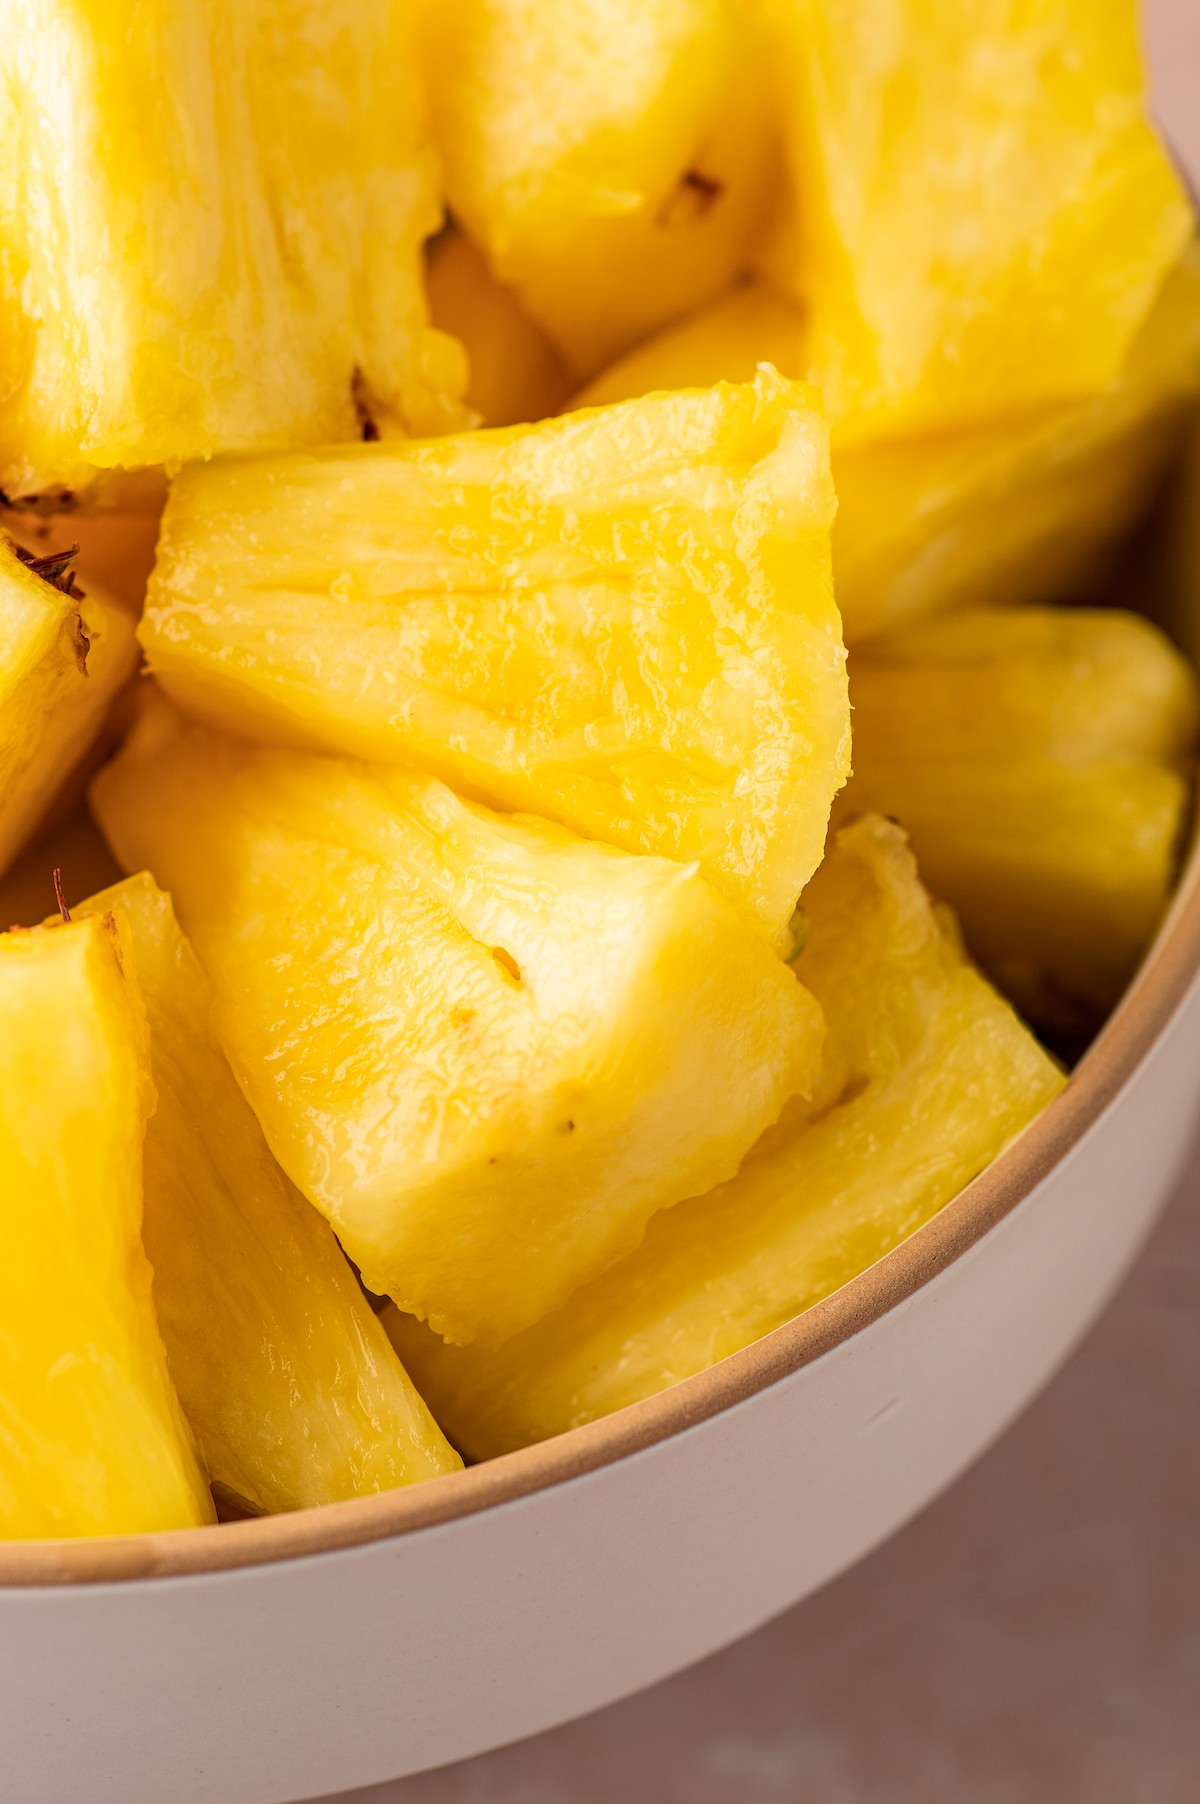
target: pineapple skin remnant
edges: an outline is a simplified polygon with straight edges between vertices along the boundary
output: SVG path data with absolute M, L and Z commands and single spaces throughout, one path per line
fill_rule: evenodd
M 829 563 L 834 506 L 825 426 L 810 391 L 763 368 L 748 384 L 668 395 L 526 427 L 456 436 L 418 445 L 361 446 L 188 469 L 172 485 L 141 637 L 152 670 L 182 707 L 230 730 L 372 760 L 416 765 L 495 807 L 538 814 L 626 849 L 700 863 L 705 875 L 777 941 L 822 854 L 831 801 L 848 773 L 850 744 L 845 658 Z
M 689 866 L 628 854 L 530 817 L 502 817 L 461 801 L 434 778 L 256 747 L 189 726 L 160 701 L 92 789 L 93 808 L 122 865 L 153 868 L 168 889 L 215 990 L 214 1025 L 279 1163 L 332 1224 L 372 1290 L 389 1293 L 454 1339 L 495 1344 L 529 1324 L 634 1245 L 652 1213 L 725 1179 L 790 1096 L 813 1087 L 824 1031 L 820 1008 L 756 931 Z
M 0 1265 L 0 1537 L 100 1535 L 182 1528 L 212 1521 L 215 1513 L 170 1377 L 151 1299 L 151 1273 L 139 1239 L 142 1204 L 142 1139 L 146 1115 L 153 1107 L 146 1028 L 125 924 L 112 916 L 0 936 L 0 1206 L 6 1255 Z
M 804 898 L 809 937 L 795 967 L 824 1006 L 830 1035 L 818 1092 L 791 1105 L 726 1185 L 654 1218 L 640 1247 L 544 1320 L 491 1354 L 445 1345 L 418 1322 L 389 1307 L 384 1325 L 443 1425 L 470 1457 L 487 1458 L 567 1430 L 652 1395 L 741 1349 L 837 1289 L 913 1233 L 987 1165 L 1063 1087 L 1063 1074 L 964 956 L 952 918 L 923 892 L 901 830 L 869 815 L 840 831 Z
M 720 291 L 749 263 L 781 181 L 775 110 L 758 6 L 726 0 L 442 0 L 431 7 L 425 59 L 434 125 L 451 208 L 503 282 L 515 288 L 582 380 L 653 330 Z
M 976 421 L 1014 409 L 1096 392 L 1115 381 L 1136 330 L 1195 226 L 1187 196 L 1148 120 L 1136 0 L 1034 0 L 1017 10 L 1006 0 L 947 6 L 946 0 L 770 0 L 788 126 L 793 208 L 764 266 L 811 311 L 811 378 L 823 391 L 837 448 L 876 437 Z
M 12 543 L 0 535 L 0 875 L 5 871 L 40 824 L 60 788 L 99 734 L 116 691 L 133 673 L 138 657 L 132 617 L 100 593 L 77 594 L 66 562 L 61 574 L 44 576 L 20 556 Z
M 414 73 L 410 0 L 145 0 L 132 9 L 115 0 L 2 0 L 0 54 L 7 108 L 0 129 L 0 291 L 6 312 L 0 367 L 0 486 L 9 497 L 83 488 L 101 471 L 174 464 L 224 451 L 359 437 L 365 412 L 377 430 L 439 430 L 456 416 L 452 402 L 466 375 L 459 347 L 427 326 L 420 245 L 439 220 L 434 164 Z
M 151 1033 L 151 1072 L 158 1100 L 146 1134 L 143 1242 L 153 1269 L 155 1306 L 175 1385 L 215 1487 L 260 1514 L 313 1506 L 421 1481 L 462 1466 L 408 1380 L 324 1219 L 298 1194 L 275 1162 L 210 1030 L 211 992 L 190 946 L 181 934 L 168 899 L 144 872 L 92 898 L 73 911 L 75 920 L 114 913 L 125 919 Z

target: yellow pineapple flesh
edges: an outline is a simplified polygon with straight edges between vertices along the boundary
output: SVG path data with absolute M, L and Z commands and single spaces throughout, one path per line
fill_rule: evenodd
M 1016 9 L 1006 0 L 978 0 L 968 8 L 930 0 L 771 0 L 789 136 L 792 211 L 765 265 L 810 310 L 812 375 L 825 396 L 836 444 L 980 420 L 1019 408 L 1101 391 L 1116 378 L 1136 331 L 1193 227 L 1186 195 L 1147 119 L 1136 0 L 1038 0 Z
M 0 1265 L 0 1537 L 13 1538 L 146 1532 L 197 1525 L 213 1519 L 212 1504 L 170 1378 L 151 1299 L 151 1274 L 140 1241 L 143 1128 L 153 1102 L 145 1022 L 134 978 L 127 928 L 111 916 L 0 936 L 0 1206 L 6 1255 Z
M 1179 444 L 1200 387 L 1200 253 L 1195 244 L 1172 272 L 1117 378 L 1096 396 L 964 430 L 889 442 L 834 453 L 839 512 L 834 533 L 835 582 L 848 636 L 857 640 L 965 602 L 988 606 L 1070 598 L 1095 586 L 1110 548 L 1141 514 Z
M 988 605 L 1060 598 L 1093 581 L 1101 554 L 1135 521 L 1179 440 L 1200 385 L 1200 252 L 1194 242 L 1169 276 L 1116 378 L 1097 396 L 998 417 L 969 428 L 899 437 L 856 447 L 833 447 L 831 461 L 839 505 L 832 538 L 836 595 L 847 641 L 853 643 L 901 622 L 965 603 Z M 803 378 L 810 366 L 804 312 L 762 283 L 743 285 L 619 361 L 577 396 L 574 405 L 614 404 L 661 390 L 748 380 L 759 363 L 770 362 L 788 378 Z
M 503 817 L 463 802 L 438 781 L 406 771 L 255 747 L 188 725 L 159 701 L 91 792 L 100 823 L 125 869 L 151 868 L 170 893 L 215 991 L 214 1025 L 279 1163 L 331 1223 L 372 1290 L 389 1293 L 454 1339 L 498 1342 L 539 1317 L 636 1242 L 652 1212 L 724 1179 L 791 1094 L 811 1087 L 824 1032 L 818 1007 L 762 938 L 691 866 L 625 853 L 530 817 Z
M 138 657 L 132 617 L 100 593 L 78 594 L 71 572 L 72 560 L 68 553 L 24 552 L 0 533 L 0 875 L 37 830 L 63 786 L 101 732 L 116 692 L 133 672 Z
M 324 1219 L 300 1196 L 277 1165 L 209 1027 L 212 993 L 166 897 L 144 872 L 92 898 L 72 913 L 79 919 L 119 912 L 125 919 L 151 1034 L 151 1073 L 158 1099 L 146 1133 L 143 1240 L 154 1274 L 154 1302 L 174 1382 L 214 1486 L 244 1507 L 264 1513 L 317 1505 L 419 1481 L 462 1465 L 415 1393 Z
M 825 1009 L 830 1039 L 819 1091 L 809 1102 L 795 1101 L 724 1186 L 653 1219 L 639 1248 L 543 1321 L 492 1353 L 449 1346 L 412 1318 L 390 1308 L 384 1315 L 390 1334 L 448 1433 L 471 1457 L 487 1458 L 574 1427 L 653 1394 L 744 1347 L 834 1291 L 912 1234 L 986 1166 L 1061 1088 L 1063 1075 L 965 958 L 951 920 L 925 895 L 900 829 L 868 816 L 841 831 L 804 897 L 808 939 L 795 967 Z
M 700 862 L 704 874 L 774 935 L 780 935 L 822 852 L 830 804 L 848 769 L 849 723 L 841 633 L 830 576 L 829 531 L 834 508 L 824 425 L 807 390 L 764 370 L 751 384 L 687 392 L 519 428 L 454 436 L 418 445 L 359 446 L 188 469 L 172 485 L 141 637 L 152 670 L 180 705 L 234 731 L 365 758 L 416 764 L 493 806 L 539 814 L 629 850 Z
M 500 426 L 537 421 L 558 412 L 575 385 L 561 356 L 512 291 L 496 280 L 480 253 L 459 230 L 447 226 L 432 243 L 427 254 L 429 306 L 433 323 L 456 339 L 464 347 L 470 368 L 465 401 L 484 426 Z
M 652 331 L 720 290 L 749 263 L 780 180 L 775 119 L 757 8 L 732 0 L 575 0 L 569 5 L 531 5 L 528 0 L 445 0 L 431 11 L 427 66 L 433 116 L 450 206 L 504 284 L 512 285 L 582 378 Z
M 411 4 L 399 0 L 149 0 L 131 10 L 100 0 L 4 0 L 0 49 L 6 105 L 0 136 L 0 285 L 6 324 L 0 360 L 0 485 L 9 496 L 85 486 L 101 472 L 167 464 L 224 450 L 356 437 L 368 413 L 376 428 L 436 430 L 455 413 L 450 399 L 463 378 L 461 352 L 427 325 L 422 288 L 421 242 L 439 218 L 432 155 L 413 68 Z
M 845 799 L 846 810 L 878 809 L 896 817 L 909 832 L 924 876 L 936 893 L 955 907 L 972 953 L 1029 1018 L 1068 1037 L 1090 1031 L 1119 998 L 1163 913 L 1174 881 L 1189 808 L 1198 716 L 1197 683 L 1192 669 L 1148 620 L 1116 610 L 1032 609 L 966 611 L 873 641 L 856 652 L 851 676 L 855 711 L 855 773 Z

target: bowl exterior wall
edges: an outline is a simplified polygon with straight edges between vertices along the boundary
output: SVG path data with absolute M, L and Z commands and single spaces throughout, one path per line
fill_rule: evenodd
M 1172 1185 L 1189 1146 L 1200 1089 L 1200 982 L 1115 1101 L 1022 1203 L 928 1284 L 820 1358 L 702 1423 L 572 1480 L 443 1524 L 328 1554 L 220 1572 L 115 1584 L 0 1590 L 0 1767 L 4 1804 L 275 1804 L 436 1766 L 549 1727 L 636 1690 L 712 1652 L 820 1586 L 872 1548 L 930 1500 L 1000 1433 L 1068 1354 L 1123 1275 Z

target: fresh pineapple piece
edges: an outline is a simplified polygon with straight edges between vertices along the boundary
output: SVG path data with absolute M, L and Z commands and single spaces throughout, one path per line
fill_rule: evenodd
M 515 288 L 582 378 L 658 327 L 721 290 L 746 266 L 760 238 L 782 172 L 758 9 L 735 0 L 568 0 L 568 4 L 532 5 L 526 0 L 441 0 L 433 14 L 427 63 L 434 124 L 451 207 L 503 283 Z
M 766 943 L 691 866 L 631 855 L 529 817 L 502 817 L 461 801 L 438 781 L 402 770 L 264 749 L 190 727 L 159 700 L 91 792 L 101 824 L 125 868 L 151 867 L 168 888 L 215 990 L 214 1025 L 280 1164 L 329 1219 L 372 1290 L 388 1293 L 453 1339 L 499 1341 L 535 1320 L 635 1243 L 653 1211 L 723 1180 L 790 1095 L 812 1086 L 823 1030 L 819 1008 Z
M 151 1073 L 159 1101 L 145 1140 L 143 1242 L 153 1270 L 154 1301 L 175 1384 L 212 1482 L 242 1505 L 262 1514 L 326 1503 L 431 1478 L 461 1465 L 409 1382 L 325 1221 L 296 1191 L 277 1164 L 209 1029 L 210 989 L 166 897 L 144 872 L 92 898 L 74 913 L 85 918 L 119 912 L 125 918 L 151 1033 Z
M 432 242 L 427 254 L 427 286 L 432 321 L 462 344 L 468 357 L 470 375 L 465 399 L 484 426 L 501 426 L 540 420 L 559 411 L 575 384 L 559 353 L 511 290 L 496 280 L 480 253 L 460 231 L 449 226 Z
M 172 485 L 141 637 L 159 681 L 188 710 L 236 731 L 366 758 L 414 764 L 498 808 L 533 812 L 626 849 L 700 863 L 706 876 L 777 936 L 821 856 L 831 800 L 845 777 L 850 746 L 843 649 L 829 570 L 829 528 L 834 509 L 824 425 L 807 390 L 764 370 L 751 384 L 661 397 L 520 429 L 466 434 L 419 445 L 358 446 L 188 469 Z
M 900 829 L 869 816 L 842 830 L 804 897 L 809 936 L 795 967 L 824 1007 L 830 1032 L 821 1092 L 809 1102 L 795 1101 L 753 1150 L 732 1182 L 653 1219 L 639 1248 L 546 1319 L 492 1353 L 448 1346 L 411 1318 L 389 1308 L 384 1317 L 395 1344 L 456 1444 L 481 1459 L 569 1429 L 653 1394 L 753 1342 L 844 1284 L 914 1232 L 987 1165 L 1061 1088 L 1063 1075 L 966 959 L 951 920 L 928 901 Z
M 0 1199 L 5 1253 L 0 1265 L 0 1538 L 145 1532 L 193 1526 L 212 1520 L 213 1509 L 170 1378 L 151 1300 L 151 1273 L 140 1243 L 143 1128 L 153 1102 L 145 1024 L 125 924 L 111 916 L 0 936 Z
M 923 0 L 772 0 L 789 133 L 793 213 L 764 265 L 810 309 L 812 377 L 823 390 L 837 445 L 980 420 L 1042 403 L 1100 392 L 1117 378 L 1134 334 L 1193 228 L 1184 190 L 1147 121 L 1135 0 L 1034 0 L 1016 9 L 1009 0 L 976 0 L 970 7 Z
M 925 879 L 957 911 L 973 954 L 1028 1018 L 1067 1037 L 1093 1030 L 1132 975 L 1168 902 L 1189 807 L 1198 715 L 1197 682 L 1189 665 L 1148 620 L 1116 610 L 1039 609 L 969 611 L 870 642 L 854 658 L 855 773 L 846 797 L 847 810 L 878 809 L 896 817 L 909 832 Z
M 656 392 L 752 381 L 760 364 L 769 363 L 789 379 L 802 380 L 810 361 L 806 313 L 798 304 L 763 281 L 736 282 L 723 296 L 660 331 L 606 368 L 572 398 L 571 409 L 620 403 Z
M 138 659 L 133 619 L 100 593 L 79 594 L 71 572 L 72 558 L 67 552 L 28 553 L 0 534 L 0 874 L 9 866 L 42 821 L 62 787 L 99 735 L 116 692 L 132 673 Z
M 1179 444 L 1200 385 L 1200 251 L 1195 244 L 1170 276 L 1116 380 L 1097 396 L 972 429 L 837 452 L 834 460 L 839 509 L 833 540 L 836 586 L 848 636 L 857 639 L 962 603 L 993 605 L 1060 599 L 1093 587 L 1108 550 L 1139 517 Z
M 993 604 L 1061 598 L 1090 580 L 1100 554 L 1134 522 L 1175 449 L 1200 383 L 1200 250 L 1194 242 L 1170 275 L 1117 378 L 1098 396 L 998 418 L 972 428 L 890 440 L 831 452 L 839 509 L 832 533 L 835 586 L 846 638 L 853 643 L 898 623 L 964 603 Z M 749 379 L 758 363 L 770 362 L 790 378 L 802 377 L 810 365 L 802 311 L 761 283 L 745 285 L 628 355 L 581 392 L 574 405 L 612 404 L 661 390 Z
M 101 0 L 3 0 L 0 51 L 6 106 L 0 137 L 0 286 L 6 324 L 0 360 L 0 485 L 9 496 L 87 485 L 98 472 L 167 464 L 227 450 L 355 437 L 367 412 L 378 426 L 435 430 L 455 415 L 449 401 L 465 374 L 459 349 L 427 326 L 422 287 L 421 240 L 439 223 L 433 164 L 415 78 L 410 0 L 149 0 L 132 9 Z

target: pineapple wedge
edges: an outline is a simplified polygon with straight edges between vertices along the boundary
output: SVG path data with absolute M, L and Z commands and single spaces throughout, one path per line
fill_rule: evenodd
M 811 311 L 811 377 L 822 388 L 837 444 L 977 421 L 1025 407 L 1101 391 L 1116 379 L 1138 326 L 1194 227 L 1185 193 L 1147 120 L 1135 0 L 1033 0 L 1017 9 L 1007 0 L 976 0 L 970 7 L 925 0 L 771 0 L 789 132 L 792 212 L 764 266 Z
M 143 1128 L 153 1101 L 145 1024 L 125 926 L 111 916 L 0 936 L 0 1201 L 5 1253 L 0 1272 L 0 1538 L 149 1532 L 211 1522 L 214 1510 L 168 1372 L 151 1299 L 151 1273 L 140 1243 Z
M 77 593 L 68 552 L 34 556 L 0 534 L 0 875 L 5 871 L 43 820 L 62 787 L 100 734 L 116 691 L 132 674 L 138 658 L 133 619 L 103 595 Z
M 93 784 L 93 806 L 121 864 L 152 867 L 169 890 L 215 990 L 215 1026 L 279 1163 L 329 1219 L 372 1290 L 389 1293 L 452 1339 L 498 1342 L 544 1314 L 635 1243 L 652 1212 L 724 1179 L 791 1094 L 812 1087 L 824 1031 L 819 1008 L 759 935 L 691 867 L 622 852 L 529 817 L 502 817 L 461 801 L 438 781 L 405 771 L 258 748 L 188 726 L 161 700 L 150 707 L 123 753 Z
M 759 239 L 782 172 L 758 9 L 735 0 L 574 0 L 568 5 L 529 5 L 526 0 L 441 0 L 433 15 L 426 61 L 434 124 L 451 208 L 503 283 L 515 288 L 581 377 L 590 374 L 651 331 L 717 292 L 745 267 Z
M 146 1133 L 143 1241 L 153 1269 L 154 1302 L 174 1381 L 213 1484 L 243 1506 L 262 1514 L 321 1504 L 428 1479 L 462 1465 L 415 1393 L 327 1225 L 283 1176 L 209 1029 L 212 994 L 190 947 L 178 928 L 169 899 L 144 872 L 94 897 L 75 912 L 77 918 L 119 913 L 126 921 L 151 1033 L 151 1072 L 159 1102 Z
M 496 280 L 482 256 L 460 231 L 448 226 L 431 244 L 427 253 L 427 286 L 432 322 L 460 342 L 467 353 L 470 374 L 465 400 L 484 426 L 500 426 L 538 421 L 559 411 L 575 384 L 561 356 L 512 291 Z
M 86 486 L 102 472 L 175 463 L 225 450 L 356 437 L 368 412 L 378 428 L 436 430 L 456 416 L 450 401 L 465 376 L 460 350 L 426 324 L 420 245 L 439 220 L 433 163 L 414 75 L 410 0 L 145 0 L 132 9 L 94 0 L 4 0 L 0 54 L 6 105 L 0 136 L 0 285 L 6 324 L 0 358 L 0 485 L 12 497 Z
M 1200 385 L 1200 250 L 1194 242 L 1170 274 L 1115 381 L 1094 397 L 1000 417 L 968 429 L 901 438 L 853 448 L 833 447 L 832 465 L 839 506 L 832 539 L 836 592 L 847 641 L 853 643 L 899 623 L 967 602 L 985 605 L 1060 598 L 1093 577 L 1099 554 L 1133 524 L 1175 450 Z M 797 379 L 810 368 L 804 314 L 762 283 L 745 285 L 631 353 L 580 393 L 572 405 L 610 405 L 660 390 L 748 380 L 762 361 Z
M 966 959 L 950 919 L 929 903 L 900 830 L 869 816 L 839 833 L 804 898 L 809 937 L 795 967 L 824 1006 L 829 1026 L 828 1054 L 819 1092 L 810 1102 L 795 1102 L 723 1187 L 655 1218 L 639 1248 L 540 1323 L 491 1354 L 447 1346 L 410 1317 L 386 1310 L 387 1329 L 449 1434 L 474 1458 L 490 1457 L 574 1427 L 653 1394 L 751 1343 L 841 1286 L 916 1230 L 984 1168 L 1062 1087 L 1062 1074 Z
M 411 763 L 497 808 L 532 812 L 626 849 L 700 863 L 706 876 L 777 937 L 821 857 L 830 805 L 847 772 L 850 734 L 843 651 L 830 574 L 829 531 L 834 508 L 824 425 L 808 391 L 764 370 L 748 385 L 666 396 L 519 429 L 466 434 L 419 445 L 357 446 L 185 470 L 172 486 L 141 636 L 152 670 L 183 707 L 233 731 L 378 761 Z
M 846 797 L 847 810 L 878 809 L 896 817 L 910 833 L 924 877 L 957 910 L 970 950 L 1028 1018 L 1067 1037 L 1093 1030 L 1130 978 L 1169 900 L 1189 808 L 1198 716 L 1197 682 L 1189 665 L 1149 621 L 1117 610 L 1039 609 L 968 611 L 871 642 L 855 654 L 852 685 L 855 708 L 855 773 Z

